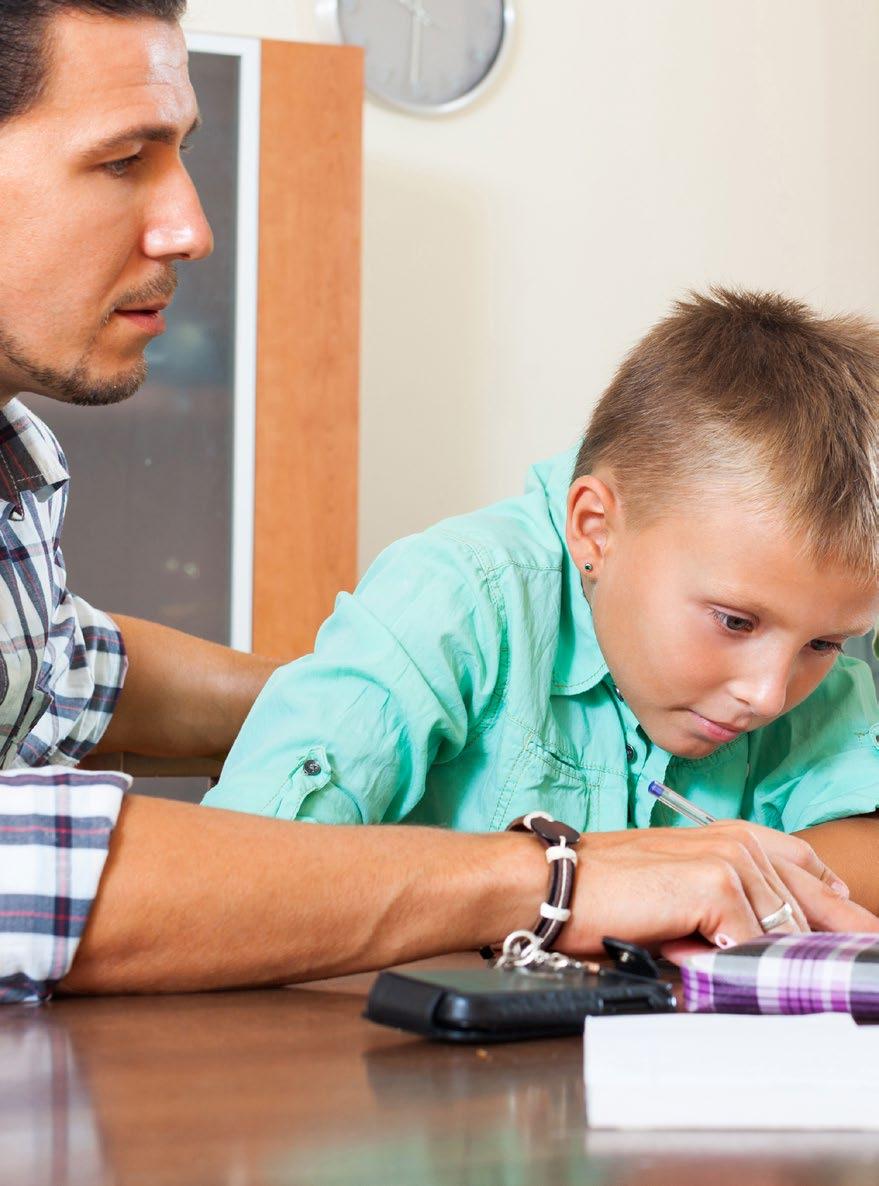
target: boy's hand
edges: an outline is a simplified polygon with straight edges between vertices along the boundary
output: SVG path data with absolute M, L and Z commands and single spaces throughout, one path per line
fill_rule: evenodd
M 572 920 L 562 933 L 562 948 L 574 952 L 600 952 L 603 934 L 644 943 L 654 943 L 698 932 L 721 947 L 763 935 L 759 920 L 777 911 L 786 900 L 792 905 L 794 920 L 778 930 L 792 932 L 814 929 L 879 932 L 879 918 L 848 900 L 846 888 L 803 839 L 740 821 L 721 821 L 708 827 L 688 829 L 674 828 L 586 835 L 582 840 Z

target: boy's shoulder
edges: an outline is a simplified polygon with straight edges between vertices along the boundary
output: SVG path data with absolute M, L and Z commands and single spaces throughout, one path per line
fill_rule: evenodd
M 424 531 L 421 538 L 428 547 L 443 546 L 470 553 L 486 573 L 505 568 L 558 572 L 563 565 L 566 499 L 573 463 L 573 453 L 567 452 L 533 466 L 529 472 L 524 493 L 465 514 L 443 520 Z

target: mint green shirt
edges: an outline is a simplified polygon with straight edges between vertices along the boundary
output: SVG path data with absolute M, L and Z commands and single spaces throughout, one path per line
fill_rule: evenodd
M 700 760 L 677 759 L 651 742 L 616 691 L 594 633 L 591 612 L 564 543 L 565 504 L 574 453 L 534 467 L 524 495 L 440 524 L 388 548 L 370 568 L 354 594 L 340 594 L 334 612 L 319 631 L 314 652 L 278 670 L 263 689 L 232 750 L 219 783 L 204 803 L 283 818 L 345 823 L 408 821 L 472 830 L 502 829 L 512 818 L 538 808 L 582 830 L 600 831 L 683 823 L 647 793 L 650 780 L 664 781 L 716 817 L 737 817 L 791 831 L 839 817 L 870 813 L 879 806 L 879 710 L 868 666 L 843 655 L 808 700 L 769 726 L 740 737 Z

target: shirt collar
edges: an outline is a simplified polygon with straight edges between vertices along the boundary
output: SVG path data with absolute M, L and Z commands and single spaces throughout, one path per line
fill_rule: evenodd
M 0 411 L 0 500 L 18 506 L 21 492 L 28 491 L 37 494 L 44 490 L 54 491 L 70 479 L 63 454 L 51 433 L 18 399 L 12 399 Z
M 580 575 L 570 556 L 565 540 L 567 494 L 570 486 L 577 450 L 573 449 L 536 465 L 529 471 L 526 491 L 543 492 L 552 526 L 561 543 L 562 565 L 562 582 L 558 644 L 553 670 L 553 693 L 563 695 L 574 695 L 589 690 L 608 675 L 608 668 L 595 634 L 592 612 L 583 592 Z

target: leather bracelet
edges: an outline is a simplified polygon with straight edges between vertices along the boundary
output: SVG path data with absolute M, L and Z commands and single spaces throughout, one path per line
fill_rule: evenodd
M 545 812 L 535 811 L 511 821 L 506 830 L 532 833 L 545 847 L 546 858 L 552 869 L 547 899 L 541 904 L 538 921 L 530 930 L 542 950 L 550 950 L 571 914 L 570 904 L 573 894 L 574 878 L 578 858 L 575 849 L 581 838 L 581 833 L 568 825 L 554 819 Z M 490 946 L 480 950 L 484 958 L 493 959 L 495 954 Z

